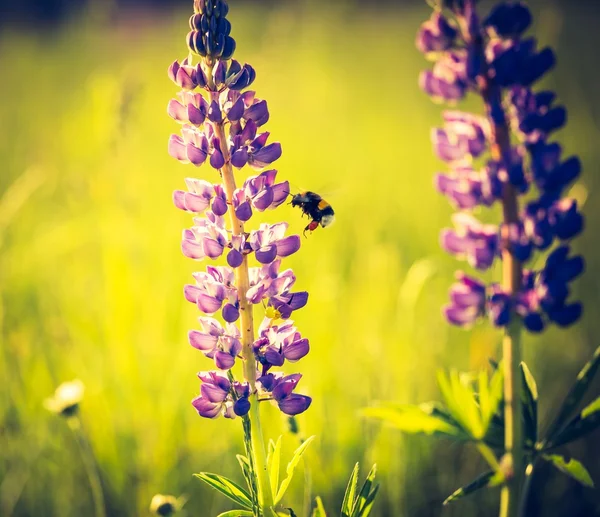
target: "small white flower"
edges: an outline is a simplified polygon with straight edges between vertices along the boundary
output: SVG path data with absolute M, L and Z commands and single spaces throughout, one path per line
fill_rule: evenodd
M 54 396 L 45 400 L 44 405 L 49 411 L 66 416 L 73 414 L 77 409 L 83 397 L 84 391 L 84 384 L 79 380 L 77 379 L 72 381 L 63 383 L 56 389 Z

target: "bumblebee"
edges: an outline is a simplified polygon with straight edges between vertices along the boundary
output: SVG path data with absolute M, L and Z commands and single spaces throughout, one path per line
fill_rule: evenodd
M 310 223 L 306 226 L 303 232 L 305 236 L 306 231 L 314 231 L 320 225 L 325 228 L 334 222 L 334 211 L 330 204 L 319 195 L 310 191 L 295 194 L 292 198 L 291 203 L 293 207 L 300 207 L 303 213 L 311 219 Z

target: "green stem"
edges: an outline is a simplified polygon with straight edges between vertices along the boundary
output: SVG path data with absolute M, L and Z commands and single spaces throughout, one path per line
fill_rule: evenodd
M 501 464 L 506 480 L 501 493 L 500 517 L 518 517 L 524 470 L 524 459 L 522 421 L 520 364 L 521 360 L 521 322 L 519 316 L 512 309 L 510 320 L 503 339 L 505 446 L 506 455 Z M 480 57 L 483 68 L 477 79 L 477 85 L 485 104 L 487 117 L 491 125 L 491 153 L 492 159 L 503 165 L 507 172 L 512 162 L 510 136 L 510 129 L 502 109 L 502 89 L 495 84 L 487 68 L 483 41 L 480 27 L 466 22 L 477 18 L 468 16 L 475 10 L 475 0 L 467 0 L 461 29 L 466 42 L 474 46 Z M 501 241 L 503 272 L 502 283 L 503 290 L 513 299 L 520 289 L 522 282 L 522 265 L 514 255 L 510 245 L 509 234 L 510 227 L 519 223 L 518 193 L 513 185 L 507 181 L 504 186 L 502 198 L 503 222 L 501 229 Z
M 96 517 L 107 517 L 102 486 L 98 470 L 90 444 L 82 427 L 80 419 L 76 414 L 67 418 L 67 422 L 70 428 L 73 432 L 81 454 L 82 459 L 88 478 L 93 498 Z
M 235 270 L 236 284 L 240 308 L 240 319 L 244 376 L 250 387 L 250 395 L 249 399 L 251 407 L 248 415 L 250 421 L 252 453 L 258 488 L 259 503 L 263 512 L 268 511 L 274 504 L 267 468 L 266 453 L 260 420 L 258 397 L 256 390 L 256 362 L 253 351 L 254 335 L 253 306 L 247 299 L 246 293 L 250 287 L 247 256 L 244 256 L 242 264 Z M 228 209 L 233 235 L 244 235 L 244 225 L 236 216 L 233 204 L 233 194 L 236 188 L 236 184 L 224 127 L 224 123 L 213 123 L 215 134 L 219 140 L 221 151 L 225 160 L 225 164 L 221 170 L 221 174 L 229 208 Z M 218 92 L 211 91 L 211 101 L 218 101 Z

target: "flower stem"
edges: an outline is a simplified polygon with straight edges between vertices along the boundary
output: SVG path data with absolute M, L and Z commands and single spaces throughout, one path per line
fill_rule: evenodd
M 267 510 L 273 506 L 273 496 L 267 469 L 266 452 L 262 433 L 256 388 L 256 362 L 253 351 L 254 335 L 253 308 L 246 295 L 250 286 L 247 256 L 243 256 L 242 264 L 235 271 L 236 284 L 239 302 L 244 379 L 250 384 L 250 393 L 249 400 L 251 405 L 249 413 L 251 441 L 254 467 L 258 486 L 260 509 Z M 220 149 L 226 162 L 221 170 L 221 174 L 228 203 L 228 209 L 233 235 L 242 235 L 244 231 L 244 224 L 236 216 L 233 204 L 233 195 L 236 185 L 223 123 L 213 123 L 215 134 L 220 142 Z M 211 92 L 211 101 L 218 101 L 218 92 Z
M 87 474 L 94 503 L 96 517 L 106 517 L 107 515 L 104 500 L 102 486 L 99 474 L 92 450 L 88 440 L 82 427 L 80 419 L 76 414 L 67 418 L 67 422 L 74 435 L 79 448 L 83 463 Z

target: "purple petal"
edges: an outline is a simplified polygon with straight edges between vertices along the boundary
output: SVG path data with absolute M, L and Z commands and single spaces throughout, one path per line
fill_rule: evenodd
M 244 118 L 248 120 L 253 120 L 257 126 L 261 126 L 267 122 L 269 118 L 269 114 L 266 101 L 262 100 L 254 104 L 247 109 L 244 114 Z
M 231 157 L 231 163 L 234 167 L 238 168 L 242 168 L 247 164 L 248 160 L 248 151 L 246 145 L 233 153 Z
M 274 366 L 282 366 L 284 363 L 284 356 L 277 350 L 272 347 L 268 347 L 264 355 L 265 358 L 268 363 Z
M 189 341 L 191 345 L 195 348 L 204 352 L 208 352 L 213 350 L 216 346 L 218 341 L 218 337 L 214 336 L 194 330 L 190 330 L 188 334 Z
M 285 180 L 285 182 L 277 184 L 272 187 L 273 195 L 273 200 L 271 208 L 275 208 L 284 202 L 288 197 L 290 193 L 290 189 L 289 182 Z
M 206 117 L 203 111 L 192 104 L 188 104 L 187 109 L 186 117 L 189 122 L 194 125 L 199 126 L 204 123 Z
M 203 383 L 201 387 L 201 393 L 203 397 L 207 398 L 210 402 L 217 403 L 223 402 L 227 399 L 229 388 L 226 389 L 222 386 L 209 383 Z M 230 387 L 230 383 L 228 381 L 227 385 Z
M 198 295 L 202 292 L 197 286 L 188 284 L 184 286 L 184 296 L 186 300 L 192 303 L 197 303 L 197 299 Z
M 168 145 L 168 152 L 171 156 L 180 161 L 184 163 L 188 163 L 188 160 L 186 151 L 186 147 L 182 139 L 179 135 L 171 134 Z
M 299 235 L 291 235 L 276 242 L 277 252 L 277 257 L 286 257 L 294 253 L 299 250 L 300 246 L 300 239 Z
M 207 256 L 213 259 L 217 258 L 222 255 L 224 247 L 217 240 L 210 238 L 204 238 L 203 242 L 203 246 L 204 252 Z
M 233 249 L 232 248 L 227 255 L 227 261 L 230 267 L 235 268 L 239 267 L 242 264 L 243 260 L 243 255 L 237 250 Z
M 258 211 L 263 211 L 268 208 L 269 208 L 273 201 L 274 195 L 273 188 L 267 187 L 260 192 L 253 198 L 252 203 Z
M 186 147 L 186 155 L 189 161 L 193 164 L 197 166 L 202 165 L 205 161 L 207 157 L 207 153 L 201 149 L 197 147 L 192 143 L 188 143 Z
M 227 117 L 230 121 L 235 122 L 239 120 L 243 116 L 245 107 L 242 97 L 239 97 L 235 103 L 232 106 L 227 114 Z
M 243 397 L 245 398 L 239 398 L 234 404 L 233 409 L 236 415 L 240 416 L 244 416 L 245 415 L 249 412 L 250 408 L 250 403 L 248 399 L 249 398 Z
M 222 311 L 222 316 L 225 321 L 231 323 L 237 321 L 240 315 L 239 310 L 235 305 L 228 303 L 223 306 Z
M 220 415 L 221 405 L 219 404 L 213 403 L 201 396 L 196 398 L 192 402 L 192 404 L 201 416 L 207 418 L 215 418 Z
M 308 339 L 301 339 L 296 341 L 289 345 L 284 347 L 283 350 L 284 357 L 289 361 L 296 361 L 307 355 L 309 351 L 309 343 Z
M 245 201 L 239 205 L 235 210 L 236 215 L 239 220 L 244 222 L 249 220 L 252 216 L 252 208 L 250 202 Z
M 269 245 L 261 248 L 255 252 L 256 258 L 260 263 L 265 264 L 269 264 L 275 260 L 277 256 L 277 247 L 274 243 Z
M 167 109 L 167 113 L 175 120 L 181 123 L 188 122 L 188 118 L 187 111 L 186 107 L 175 99 L 170 99 Z
M 264 167 L 274 162 L 280 157 L 282 153 L 281 144 L 277 142 L 268 145 L 264 147 L 257 152 L 251 155 L 249 161 L 250 165 L 260 168 Z
M 295 388 L 302 376 L 301 374 L 292 374 L 282 378 L 273 389 L 272 392 L 273 397 L 278 401 L 290 395 Z
M 210 163 L 213 168 L 218 170 L 222 168 L 224 166 L 225 162 L 224 158 L 220 150 L 215 148 L 210 157 Z
M 310 397 L 298 394 L 292 394 L 278 402 L 279 409 L 284 413 L 291 416 L 299 414 L 307 410 L 311 404 L 312 400 Z
M 203 312 L 207 314 L 212 314 L 221 308 L 222 301 L 215 298 L 204 293 L 199 293 L 197 300 L 197 305 L 199 309 Z
M 220 197 L 215 197 L 213 201 L 211 209 L 215 215 L 220 216 L 225 215 L 223 214 L 227 213 L 228 207 L 226 200 Z
M 214 359 L 215 359 L 215 363 L 218 368 L 222 370 L 228 370 L 234 366 L 235 362 L 235 357 L 226 352 L 220 351 L 216 351 Z
M 198 242 L 194 241 L 188 240 L 184 238 L 181 245 L 182 253 L 187 257 L 193 259 L 201 259 L 205 257 L 204 249 Z
M 459 326 L 467 326 L 475 322 L 475 321 L 479 315 L 478 311 L 472 307 L 463 308 L 452 305 L 448 305 L 443 309 L 445 316 L 450 323 Z
M 210 105 L 208 111 L 208 119 L 212 122 L 217 123 L 221 123 L 223 119 L 221 111 L 217 102 L 213 100 Z M 219 63 L 221 63 L 220 60 Z

